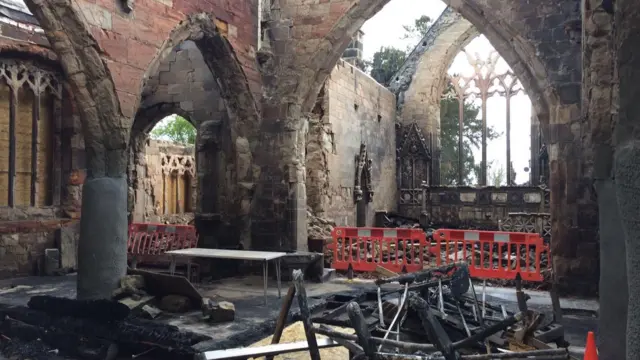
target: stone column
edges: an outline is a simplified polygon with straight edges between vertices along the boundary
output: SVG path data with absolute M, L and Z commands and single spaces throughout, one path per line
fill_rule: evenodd
M 591 295 L 597 292 L 598 267 L 597 262 L 597 205 L 593 199 L 591 182 L 583 148 L 589 146 L 587 139 L 580 137 L 587 130 L 580 128 L 587 125 L 583 123 L 579 107 L 579 99 L 573 103 L 558 105 L 550 124 L 548 145 L 550 178 L 549 183 L 551 204 L 550 208 L 552 233 L 551 251 L 556 282 L 560 293 Z
M 218 173 L 219 168 L 218 163 L 218 154 L 220 150 L 219 131 L 220 133 L 221 121 L 204 121 L 200 126 L 198 130 L 196 142 L 197 172 L 197 182 L 198 186 L 197 193 L 198 199 L 195 214 L 195 224 L 199 234 L 199 247 L 212 248 L 218 247 L 218 233 L 220 229 L 221 219 L 219 200 L 219 192 L 223 184 L 219 182 L 220 177 Z
M 540 168 L 539 164 L 540 140 L 540 132 L 539 122 L 533 106 L 532 105 L 531 113 L 530 136 L 530 180 L 531 185 L 535 186 L 539 185 L 540 181 Z
M 637 52 L 640 45 L 640 3 L 634 0 L 619 0 L 615 2 L 614 39 L 615 52 L 614 69 L 617 68 L 619 84 L 618 98 L 613 100 L 614 107 L 618 103 L 618 119 L 614 132 L 615 145 L 614 166 L 614 176 L 618 206 L 625 237 L 627 269 L 628 295 L 626 347 L 626 359 L 636 359 L 640 353 L 640 304 L 636 301 L 640 295 L 640 239 L 640 176 L 640 109 L 637 102 L 640 97 L 640 57 Z M 615 278 L 607 278 L 606 281 L 616 281 Z M 623 335 L 618 333 L 611 336 Z M 603 6 L 611 2 L 606 1 Z
M 307 122 L 303 119 L 298 106 L 289 106 L 288 108 L 270 103 L 264 103 L 262 121 L 260 151 L 256 160 L 261 169 L 261 173 L 256 192 L 252 228 L 253 248 L 265 250 L 294 251 L 307 249 L 307 217 L 305 171 L 305 147 L 307 127 Z
M 583 112 L 586 121 L 590 126 L 590 140 L 592 145 L 593 171 L 594 186 L 597 192 L 600 235 L 600 272 L 599 293 L 600 301 L 598 349 L 602 359 L 623 359 L 626 355 L 626 323 L 618 320 L 627 318 L 627 286 L 624 234 L 618 208 L 616 196 L 616 185 L 613 176 L 613 158 L 612 125 L 614 109 L 614 53 L 612 32 L 613 28 L 613 16 L 602 8 L 602 0 L 584 0 L 582 5 L 583 29 Z

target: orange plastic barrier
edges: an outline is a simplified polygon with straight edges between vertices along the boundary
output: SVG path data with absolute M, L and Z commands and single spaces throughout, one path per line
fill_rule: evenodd
M 184 225 L 171 225 L 147 223 L 131 223 L 129 226 L 129 233 L 127 245 L 127 253 L 133 259 L 134 263 L 141 262 L 149 260 L 154 261 L 162 257 L 166 251 L 198 247 L 197 246 L 198 235 L 194 226 Z
M 347 270 L 350 263 L 353 271 L 375 272 L 377 265 L 394 272 L 400 273 L 404 270 L 410 272 L 421 270 L 426 262 L 424 257 L 429 257 L 428 249 L 429 245 L 426 240 L 426 235 L 422 229 L 361 228 L 347 227 L 335 227 L 332 232 L 333 241 L 331 245 L 333 249 L 333 269 Z
M 547 253 L 547 261 L 550 261 L 548 248 L 539 234 L 510 232 L 439 229 L 433 233 L 434 243 L 429 249 L 435 260 L 434 267 L 454 262 L 467 260 L 471 277 L 483 279 L 514 279 L 519 272 L 523 280 L 538 282 L 543 281 L 543 267 L 541 263 L 543 253 Z

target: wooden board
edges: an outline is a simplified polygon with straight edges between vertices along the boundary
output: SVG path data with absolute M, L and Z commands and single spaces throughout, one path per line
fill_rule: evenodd
M 185 296 L 192 300 L 193 304 L 202 304 L 202 296 L 196 288 L 184 277 L 158 273 L 139 269 L 128 269 L 127 273 L 131 275 L 143 275 L 145 282 L 145 290 L 151 295 L 161 297 L 172 294 Z

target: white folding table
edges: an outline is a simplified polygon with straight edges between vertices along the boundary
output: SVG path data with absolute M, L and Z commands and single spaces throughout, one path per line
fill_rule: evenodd
M 194 258 L 192 257 L 227 259 L 240 260 L 259 261 L 263 261 L 263 274 L 264 288 L 265 306 L 267 303 L 268 268 L 268 261 L 274 260 L 276 264 L 276 272 L 278 291 L 278 297 L 281 298 L 281 275 L 280 262 L 282 257 L 286 256 L 286 253 L 282 252 L 253 251 L 243 250 L 209 249 L 203 248 L 193 248 L 187 249 L 168 251 L 165 253 L 171 257 L 170 272 L 173 276 L 176 266 L 176 258 L 179 256 Z

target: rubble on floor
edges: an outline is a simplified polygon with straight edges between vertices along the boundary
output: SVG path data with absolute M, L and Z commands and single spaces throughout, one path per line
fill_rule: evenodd
M 329 297 L 323 311 L 313 314 L 308 307 L 302 272 L 296 271 L 294 275 L 294 285 L 290 288 L 284 301 L 274 335 L 270 340 L 271 346 L 264 340 L 256 349 L 230 349 L 199 354 L 199 359 L 231 359 L 241 351 L 246 359 L 264 356 L 268 359 L 286 353 L 303 351 L 313 360 L 321 360 L 321 348 L 342 347 L 348 351 L 350 359 L 387 359 L 391 360 L 412 359 L 450 360 L 517 359 L 571 359 L 568 350 L 568 344 L 564 339 L 564 328 L 553 319 L 528 308 L 519 276 L 517 282 L 518 312 L 513 313 L 503 307 L 486 302 L 484 296 L 479 300 L 471 281 L 467 265 L 463 263 L 456 263 L 447 266 L 429 269 L 376 281 L 377 290 L 333 295 Z M 298 336 L 304 332 L 306 343 L 281 344 L 286 318 L 295 297 L 300 309 L 302 330 L 298 329 Z M 320 338 L 315 335 L 325 335 L 329 340 Z M 341 327 L 340 332 L 330 326 Z
M 316 216 L 311 211 L 307 210 L 307 218 L 308 238 L 310 242 L 318 241 L 322 243 L 322 250 L 324 254 L 324 258 L 325 266 L 330 266 L 333 253 L 328 244 L 332 243 L 332 230 L 337 225 L 333 221 Z
M 192 359 L 199 352 L 191 346 L 211 339 L 209 336 L 183 331 L 174 326 L 165 324 L 163 320 L 199 309 L 203 312 L 200 320 L 205 324 L 228 322 L 235 320 L 235 307 L 231 302 L 216 302 L 202 297 L 186 278 L 131 269 L 129 274 L 121 279 L 119 288 L 114 291 L 112 300 L 78 300 L 48 296 L 35 296 L 30 298 L 27 306 L 0 306 L 0 359 L 7 358 L 14 360 L 31 359 L 117 359 L 128 358 L 151 359 Z
M 133 312 L 127 305 L 112 300 L 77 300 L 47 296 L 36 296 L 31 298 L 27 307 L 20 306 L 0 308 L 0 354 L 11 359 L 107 359 L 124 358 L 157 359 L 192 359 L 196 353 L 192 345 L 210 338 L 202 335 L 183 331 L 174 326 L 149 321 L 135 316 Z

